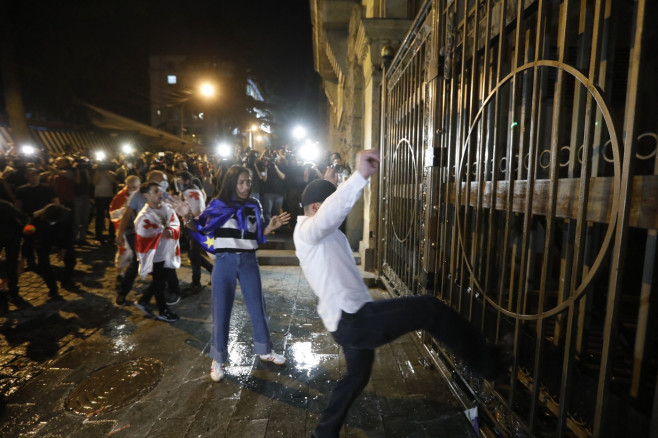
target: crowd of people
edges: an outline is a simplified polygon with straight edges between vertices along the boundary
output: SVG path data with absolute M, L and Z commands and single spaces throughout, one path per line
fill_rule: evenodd
M 26 305 L 19 292 L 18 279 L 23 271 L 35 271 L 42 277 L 52 299 L 59 299 L 59 287 L 73 287 L 77 248 L 88 245 L 92 238 L 102 245 L 117 244 L 117 305 L 123 305 L 136 277 L 139 264 L 135 247 L 134 219 L 145 204 L 144 197 L 132 196 L 144 182 L 167 183 L 162 185 L 164 196 L 187 194 L 186 201 L 196 209 L 195 214 L 199 215 L 207 203 L 219 193 L 223 177 L 232 165 L 241 164 L 251 173 L 252 185 L 251 196 L 259 200 L 266 223 L 285 210 L 292 214 L 291 229 L 297 215 L 301 213 L 300 198 L 301 192 L 307 183 L 322 176 L 326 168 L 335 167 L 339 173 L 349 174 L 349 168 L 337 153 L 328 154 L 317 163 L 299 161 L 289 147 L 268 148 L 261 152 L 248 150 L 229 159 L 207 154 L 160 152 L 145 152 L 141 154 L 118 154 L 114 157 L 98 158 L 91 151 L 77 152 L 68 146 L 66 154 L 26 153 L 12 148 L 0 160 L 0 207 L 8 213 L 1 218 L 4 222 L 0 236 L 5 253 L 3 284 L 0 290 L 0 309 L 7 309 L 9 301 L 20 307 Z M 180 243 L 188 252 L 193 271 L 191 289 L 197 290 L 203 287 L 200 281 L 202 269 L 212 272 L 212 264 L 199 244 L 183 232 Z M 181 292 L 177 282 L 173 280 L 167 282 L 167 301 L 171 303 L 180 299 Z M 64 274 L 57 278 L 50 261 L 50 255 L 54 250 L 65 264 Z
M 224 365 L 228 358 L 228 340 L 231 316 L 238 280 L 253 327 L 254 351 L 261 361 L 284 365 L 287 358 L 273 350 L 256 252 L 266 236 L 286 226 L 294 228 L 293 239 L 302 270 L 318 300 L 318 314 L 344 354 L 348 369 L 333 391 L 312 437 L 338 437 L 350 406 L 369 381 L 375 349 L 410 331 L 423 329 L 458 354 L 486 378 L 494 378 L 504 372 L 509 357 L 501 347 L 488 344 L 474 327 L 437 298 L 428 295 L 373 301 L 355 265 L 352 251 L 340 226 L 379 167 L 380 155 L 376 149 L 357 153 L 357 169 L 353 174 L 338 154 L 330 155 L 323 164 L 299 162 L 286 147 L 257 153 L 250 150 L 230 161 L 201 155 L 145 152 L 138 159 L 129 156 L 93 161 L 75 154 L 50 158 L 12 156 L 3 158 L 0 182 L 1 242 L 5 252 L 5 288 L 1 297 L 6 304 L 11 300 L 18 308 L 25 304 L 18 291 L 18 278 L 23 269 L 33 269 L 43 278 L 52 299 L 60 299 L 57 286 L 74 287 L 75 249 L 86 244 L 92 216 L 95 220 L 94 237 L 101 244 L 116 244 L 116 305 L 126 306 L 136 276 L 152 276 L 152 282 L 139 296 L 134 305 L 148 317 L 172 323 L 180 318 L 170 308 L 182 298 L 177 272 L 182 262 L 181 247 L 186 247 L 193 273 L 191 289 L 201 289 L 200 276 L 204 268 L 212 278 L 211 306 L 212 323 L 210 379 L 217 382 L 224 378 Z M 49 261 L 54 252 L 64 264 L 63 276 L 57 278 Z M 154 297 L 157 309 L 150 306 Z

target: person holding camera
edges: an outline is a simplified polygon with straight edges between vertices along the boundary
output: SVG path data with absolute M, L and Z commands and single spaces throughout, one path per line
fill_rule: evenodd
M 352 172 L 350 166 L 344 162 L 339 152 L 333 152 L 330 157 L 330 167 L 334 168 L 337 180 L 337 185 L 339 185 L 346 180 L 350 176 Z
M 266 223 L 273 217 L 278 215 L 281 211 L 287 187 L 285 182 L 288 172 L 284 156 L 278 155 L 275 159 L 270 158 L 266 159 L 266 164 L 264 177 L 263 196 L 263 212 Z
M 260 168 L 257 154 L 253 151 L 249 151 L 243 161 L 244 162 L 243 166 L 250 171 L 252 179 L 252 197 L 260 201 L 266 173 Z

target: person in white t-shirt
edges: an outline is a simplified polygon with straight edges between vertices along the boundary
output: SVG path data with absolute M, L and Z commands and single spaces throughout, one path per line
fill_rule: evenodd
M 346 237 L 338 228 L 358 200 L 370 176 L 376 172 L 380 161 L 379 151 L 372 149 L 359 152 L 357 159 L 357 171 L 337 187 L 326 179 L 313 181 L 303 190 L 302 199 L 305 215 L 298 218 L 293 237 L 297 256 L 304 274 L 318 299 L 318 313 L 327 329 L 342 348 L 348 370 L 335 387 L 312 436 L 319 438 L 338 437 L 349 408 L 369 382 L 375 349 L 409 332 L 423 329 L 464 359 L 486 378 L 492 378 L 503 372 L 504 355 L 499 347 L 487 344 L 479 332 L 458 314 L 433 295 L 413 296 L 373 301 L 355 263 L 353 253 Z

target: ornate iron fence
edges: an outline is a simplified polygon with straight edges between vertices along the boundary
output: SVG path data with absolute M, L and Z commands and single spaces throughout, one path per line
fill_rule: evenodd
M 656 247 L 658 224 L 658 96 L 656 84 L 656 31 L 646 25 L 649 17 L 658 17 L 655 2 L 610 0 L 593 1 L 499 0 L 435 0 L 426 4 L 386 74 L 382 88 L 382 152 L 379 262 L 382 276 L 391 291 L 398 294 L 435 294 L 459 311 L 495 342 L 505 335 L 513 336 L 515 358 L 508 380 L 491 384 L 480 379 L 429 339 L 428 347 L 452 363 L 467 387 L 506 436 L 658 436 L 658 415 L 655 410 L 658 340 L 655 319 L 657 286 Z

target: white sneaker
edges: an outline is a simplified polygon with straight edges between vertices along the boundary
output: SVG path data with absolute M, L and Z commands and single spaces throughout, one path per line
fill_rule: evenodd
M 282 355 L 277 354 L 273 351 L 272 351 L 268 354 L 259 355 L 261 361 L 271 362 L 277 365 L 282 365 L 286 363 L 286 358 Z
M 213 359 L 211 366 L 210 376 L 211 378 L 214 382 L 218 382 L 222 380 L 224 376 L 224 373 L 222 364 L 214 360 Z

